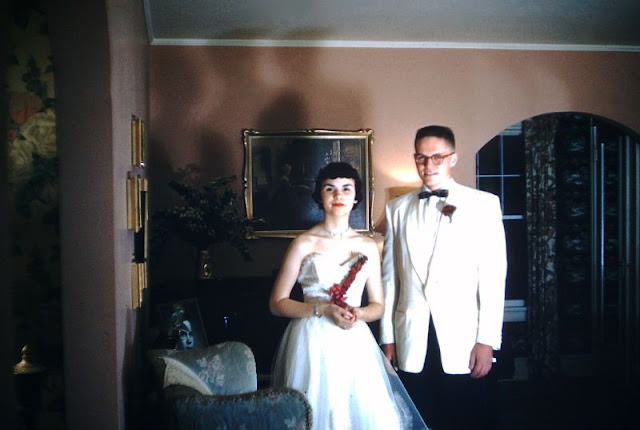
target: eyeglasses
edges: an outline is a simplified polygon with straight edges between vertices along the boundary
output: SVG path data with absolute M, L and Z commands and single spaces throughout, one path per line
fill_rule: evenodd
M 448 154 L 441 154 L 437 153 L 430 156 L 425 155 L 420 153 L 415 153 L 414 158 L 415 162 L 419 164 L 428 163 L 429 158 L 435 166 L 441 165 L 446 158 L 454 154 L 456 152 L 452 152 Z

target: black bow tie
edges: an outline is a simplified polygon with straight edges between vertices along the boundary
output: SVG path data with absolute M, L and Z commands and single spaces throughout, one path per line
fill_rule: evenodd
M 432 196 L 440 197 L 445 199 L 448 195 L 448 190 L 444 189 L 440 189 L 432 192 L 430 191 L 424 191 L 419 193 L 419 198 L 422 199 L 428 198 Z

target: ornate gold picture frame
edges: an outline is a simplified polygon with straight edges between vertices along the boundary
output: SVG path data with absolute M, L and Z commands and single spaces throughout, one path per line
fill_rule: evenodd
M 352 211 L 350 223 L 352 227 L 358 231 L 371 233 L 373 229 L 371 217 L 373 194 L 373 179 L 371 163 L 371 152 L 373 141 L 373 131 L 369 129 L 350 131 L 322 130 L 318 129 L 283 131 L 259 131 L 251 129 L 243 129 L 243 139 L 245 155 L 244 172 L 244 191 L 247 217 L 251 219 L 260 219 L 265 221 L 255 228 L 254 237 L 293 237 L 322 220 L 322 211 L 313 200 L 311 195 L 315 186 L 315 179 L 319 170 L 330 162 L 342 161 L 351 164 L 359 173 L 362 180 L 364 200 Z

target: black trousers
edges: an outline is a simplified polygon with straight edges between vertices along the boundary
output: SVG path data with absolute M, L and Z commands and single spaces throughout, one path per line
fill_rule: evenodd
M 423 371 L 419 374 L 399 371 L 399 376 L 423 418 L 431 430 L 447 430 L 478 429 L 495 430 L 501 429 L 496 411 L 495 374 L 495 369 L 483 378 L 477 379 L 472 378 L 468 375 L 451 375 L 444 373 L 441 363 L 439 346 L 433 326 L 430 322 L 428 351 Z

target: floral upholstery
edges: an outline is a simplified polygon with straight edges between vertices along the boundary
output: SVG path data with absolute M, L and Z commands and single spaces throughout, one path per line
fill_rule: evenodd
M 301 392 L 288 388 L 271 388 L 250 393 L 232 396 L 187 396 L 177 399 L 174 406 L 175 416 L 181 430 L 228 429 L 246 430 L 261 429 L 284 429 L 299 430 L 311 428 L 311 411 L 305 396 Z
M 204 348 L 189 350 L 151 350 L 150 355 L 162 388 L 173 385 L 182 385 L 192 388 L 201 394 L 212 395 L 237 394 L 257 391 L 257 377 L 255 361 L 252 351 L 248 346 L 240 342 L 225 342 Z
M 158 421 L 172 428 L 183 430 L 216 429 L 311 429 L 311 408 L 304 394 L 289 388 L 274 388 L 257 390 L 257 376 L 254 356 L 250 348 L 243 343 L 231 341 L 192 350 L 151 350 L 148 354 L 155 372 L 157 390 L 162 393 L 158 413 L 162 415 Z

